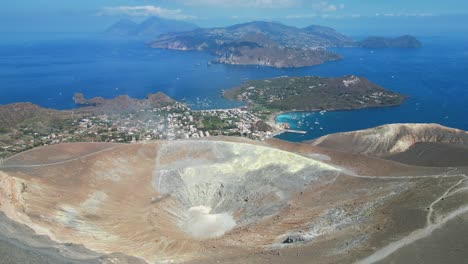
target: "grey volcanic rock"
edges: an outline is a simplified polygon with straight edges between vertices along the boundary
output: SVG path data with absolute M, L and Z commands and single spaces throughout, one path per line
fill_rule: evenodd
M 0 171 L 0 210 L 6 217 L 0 216 L 0 244 L 1 260 L 23 263 L 60 263 L 64 259 L 69 263 L 202 263 L 206 264 L 223 263 L 374 263 L 389 257 L 391 263 L 395 256 L 402 264 L 415 257 L 407 251 L 416 247 L 419 252 L 450 257 L 455 263 L 468 257 L 466 251 L 451 252 L 450 236 L 457 230 L 465 230 L 467 226 L 464 216 L 468 213 L 468 170 L 464 168 L 431 168 L 411 166 L 372 157 L 273 139 L 260 142 L 237 138 L 220 137 L 201 140 L 159 141 L 136 144 L 109 144 L 77 143 L 53 145 L 25 152 L 5 161 Z M 468 242 L 462 231 L 456 237 L 457 247 Z M 446 229 L 455 221 L 457 229 Z M 391 133 L 380 135 L 392 139 Z M 318 155 L 329 158 L 317 160 Z M 25 257 L 16 259 L 15 253 Z M 437 243 L 443 243 L 438 251 Z
M 370 37 L 360 42 L 358 42 L 358 46 L 364 48 L 421 48 L 422 46 L 421 42 L 413 36 L 407 35 L 402 36 L 394 38 L 374 37 Z
M 311 145 L 337 150 L 380 157 L 393 159 L 404 163 L 424 165 L 430 165 L 432 160 L 436 166 L 435 159 L 449 159 L 439 165 L 446 165 L 455 155 L 456 164 L 460 164 L 460 157 L 467 156 L 468 138 L 468 134 L 466 131 L 445 127 L 435 124 L 391 124 L 365 130 L 333 134 L 324 136 L 310 142 Z M 451 153 L 452 156 L 448 156 L 440 157 L 444 153 Z M 468 159 L 463 164 L 468 165 Z
M 80 245 L 70 243 L 62 244 L 56 242 L 45 236 L 36 235 L 33 230 L 26 226 L 15 222 L 6 217 L 4 213 L 0 211 L 0 263 L 24 263 L 47 264 L 53 263 L 56 264 L 97 264 L 101 263 L 128 264 L 140 264 L 147 263 L 139 259 L 122 254 L 116 253 L 108 255 L 95 252 L 89 250 Z
M 453 167 L 468 166 L 468 145 L 461 145 L 456 143 L 426 142 L 421 142 L 413 145 L 407 150 L 403 152 L 390 155 L 385 158 L 387 159 L 402 163 L 420 166 L 443 167 L 447 167 L 451 166 Z
M 58 241 L 76 241 L 96 252 L 118 252 L 145 259 L 148 263 L 178 261 L 199 257 L 200 247 L 211 248 L 206 240 L 220 238 L 237 226 L 254 225 L 277 214 L 288 206 L 288 202 L 295 193 L 305 189 L 306 185 L 326 181 L 341 172 L 336 167 L 301 156 L 267 147 L 250 144 L 216 141 L 163 141 L 144 144 L 113 146 L 102 152 L 78 153 L 69 157 L 69 161 L 63 161 L 54 166 L 43 183 L 34 184 L 35 169 L 27 170 L 33 181 L 15 177 L 17 168 L 22 171 L 22 165 L 15 165 L 11 160 L 5 163 L 7 172 L 0 170 L 0 212 L 5 212 L 8 217 L 29 225 L 37 232 L 53 236 Z M 59 184 L 55 179 L 69 164 L 75 169 L 68 169 L 72 178 L 62 177 Z M 54 152 L 63 148 L 74 149 L 72 144 L 41 149 Z M 90 161 L 90 166 L 80 165 L 82 158 Z M 283 225 L 277 225 L 275 233 L 282 233 Z M 54 194 L 41 196 L 42 192 L 47 190 Z M 53 161 L 57 157 L 42 153 Z M 72 191 L 67 189 L 72 186 L 81 186 Z M 47 207 L 39 209 L 39 203 Z M 42 166 L 37 166 L 39 175 Z M 72 255 L 67 257 L 73 259 L 78 257 Z M 44 241 L 39 244 L 46 244 L 50 242 Z M 27 208 L 23 213 L 21 208 Z

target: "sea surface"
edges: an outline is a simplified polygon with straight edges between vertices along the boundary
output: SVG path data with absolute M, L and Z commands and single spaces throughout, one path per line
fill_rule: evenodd
M 321 113 L 286 113 L 277 117 L 277 122 L 288 122 L 295 129 L 307 131 L 306 135 L 286 133 L 277 137 L 291 141 L 309 140 L 326 134 L 367 128 L 389 123 L 437 123 L 447 126 L 468 130 L 468 38 L 452 37 L 421 37 L 424 47 L 416 50 L 342 48 L 333 50 L 344 56 L 343 60 L 317 66 L 294 69 L 279 69 L 251 66 L 209 65 L 213 57 L 207 53 L 173 51 L 152 49 L 140 42 L 104 39 L 94 36 L 75 37 L 42 39 L 18 38 L 0 43 L 0 104 L 29 101 L 48 108 L 67 109 L 76 107 L 72 100 L 74 92 L 82 92 L 87 97 L 101 96 L 107 98 L 127 94 L 133 97 L 144 98 L 146 94 L 161 91 L 178 100 L 186 100 L 195 109 L 229 108 L 241 105 L 241 103 L 225 100 L 220 96 L 220 90 L 234 87 L 249 79 L 258 79 L 282 76 L 296 76 L 315 75 L 331 77 L 346 75 L 363 76 L 387 89 L 408 95 L 408 99 L 403 105 L 395 107 Z

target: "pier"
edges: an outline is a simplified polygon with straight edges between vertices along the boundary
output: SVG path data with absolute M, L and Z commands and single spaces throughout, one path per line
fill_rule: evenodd
M 287 129 L 283 131 L 286 132 L 291 133 L 302 134 L 307 134 L 307 132 L 305 131 L 297 130 L 293 130 Z

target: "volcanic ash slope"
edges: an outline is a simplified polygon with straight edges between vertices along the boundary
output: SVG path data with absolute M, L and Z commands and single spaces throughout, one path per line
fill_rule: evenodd
M 263 143 L 234 138 L 216 138 L 211 140 L 165 141 L 132 145 L 82 143 L 57 145 L 32 150 L 6 160 L 0 171 L 0 209 L 8 219 L 28 228 L 5 227 L 8 222 L 0 217 L 0 238 L 9 237 L 33 251 L 49 249 L 59 255 L 56 259 L 66 259 L 71 262 L 92 263 L 109 261 L 109 255 L 117 263 L 166 263 L 179 262 L 202 263 L 311 263 L 347 263 L 366 258 L 383 259 L 393 252 L 398 252 L 400 244 L 382 253 L 378 250 L 402 239 L 416 240 L 411 234 L 417 231 L 430 234 L 429 230 L 442 225 L 448 216 L 462 213 L 468 187 L 462 170 L 415 167 L 365 156 L 328 150 L 309 145 L 271 140 Z M 33 240 L 34 233 L 46 236 L 51 239 Z M 71 243 L 85 248 L 63 250 Z

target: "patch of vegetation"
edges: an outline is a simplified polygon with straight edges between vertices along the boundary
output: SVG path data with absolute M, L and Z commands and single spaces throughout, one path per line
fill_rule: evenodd
M 203 128 L 207 130 L 218 130 L 228 128 L 231 126 L 227 123 L 225 123 L 225 121 L 219 117 L 214 115 L 212 116 L 208 116 L 204 117 L 202 121 L 203 125 Z
M 337 78 L 326 78 L 309 76 L 311 77 L 285 77 L 263 80 L 253 80 L 245 82 L 243 85 L 224 92 L 224 96 L 229 99 L 242 100 L 250 103 L 253 111 L 267 115 L 268 112 L 289 111 L 295 110 L 302 111 L 331 110 L 342 110 L 399 105 L 404 101 L 405 96 L 387 90 L 371 82 L 364 78 L 360 78 L 353 76 L 348 76 Z

